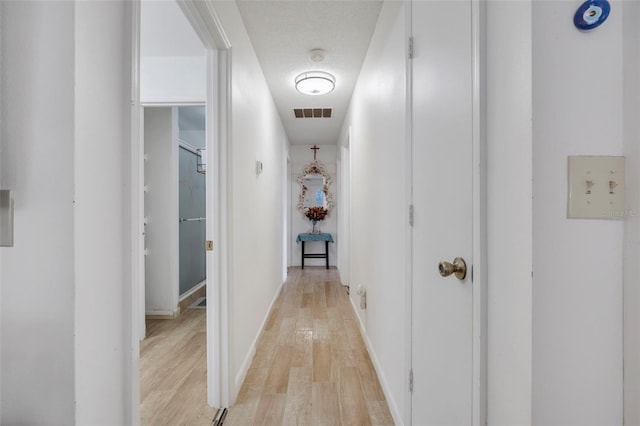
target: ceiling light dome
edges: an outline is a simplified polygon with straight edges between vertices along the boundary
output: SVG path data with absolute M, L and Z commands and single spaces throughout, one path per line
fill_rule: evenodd
M 335 80 L 334 76 L 326 72 L 318 71 L 308 71 L 310 72 L 305 72 L 299 75 L 295 78 L 295 88 L 301 93 L 309 95 L 324 95 L 334 90 L 335 86 Z

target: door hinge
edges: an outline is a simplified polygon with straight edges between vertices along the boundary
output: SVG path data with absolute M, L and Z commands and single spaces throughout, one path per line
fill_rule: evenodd
M 409 391 L 412 392 L 413 392 L 413 370 L 411 369 L 409 373 Z
M 408 44 L 408 57 L 409 59 L 413 59 L 414 53 L 414 41 L 413 37 L 409 37 Z
M 413 228 L 414 222 L 414 205 L 410 205 L 409 208 L 409 223 Z

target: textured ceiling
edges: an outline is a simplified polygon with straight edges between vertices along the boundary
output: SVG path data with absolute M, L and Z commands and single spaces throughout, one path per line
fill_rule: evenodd
M 331 1 L 313 0 L 290 0 L 282 1 L 260 0 L 236 0 L 289 138 L 291 144 L 336 144 L 359 72 L 366 54 L 382 5 L 382 1 L 366 0 Z M 327 95 L 313 96 L 300 94 L 294 87 L 294 79 L 298 74 L 311 70 L 321 70 L 333 74 L 336 79 L 336 89 Z M 293 108 L 333 108 L 332 119 L 295 118 Z M 310 58 L 310 51 L 319 48 L 326 51 L 326 59 L 321 62 L 313 62 Z

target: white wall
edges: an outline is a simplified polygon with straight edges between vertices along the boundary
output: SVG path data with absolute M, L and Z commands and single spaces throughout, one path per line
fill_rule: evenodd
M 606 23 L 594 31 L 583 33 L 574 28 L 571 18 L 577 5 L 571 2 L 533 1 L 533 7 L 533 231 L 533 423 L 547 426 L 573 424 L 588 425 L 621 425 L 623 420 L 623 391 L 622 350 L 623 346 L 622 307 L 624 222 L 601 220 L 570 220 L 566 218 L 567 192 L 567 155 L 623 155 L 623 96 L 624 92 L 622 2 L 611 1 L 612 12 Z
M 3 120 L 1 180 L 3 188 L 15 190 L 15 247 L 0 249 L 2 260 L 2 299 L 1 318 L 2 359 L 1 378 L 3 391 L 1 424 L 74 424 L 75 371 L 74 325 L 75 318 L 74 248 L 74 3 L 2 2 L 3 54 L 2 99 Z
M 301 244 L 296 243 L 297 234 L 311 231 L 312 224 L 297 208 L 301 188 L 297 180 L 305 167 L 313 161 L 313 153 L 310 149 L 312 145 L 291 145 L 289 153 L 291 163 L 290 186 L 291 212 L 291 222 L 289 239 L 291 246 L 289 261 L 289 266 L 301 266 Z M 337 145 L 321 145 L 316 157 L 326 168 L 327 173 L 331 176 L 332 182 L 329 188 L 333 198 L 334 208 L 330 214 L 322 221 L 318 223 L 322 232 L 327 232 L 332 234 L 335 243 L 329 243 L 329 256 L 330 266 L 335 266 L 337 262 L 337 253 L 340 236 L 337 232 L 337 219 L 340 206 L 337 190 L 339 186 L 337 171 Z M 306 243 L 305 250 L 308 253 L 324 252 L 324 242 Z M 326 266 L 326 259 L 305 259 L 305 266 Z
M 190 103 L 206 101 L 206 73 L 207 65 L 205 55 L 201 57 L 142 57 L 140 68 L 141 77 L 140 98 L 142 103 Z
M 140 99 L 142 103 L 189 103 L 206 101 L 206 72 L 207 68 L 205 48 L 178 5 L 176 1 L 164 1 L 146 0 L 141 2 L 140 77 Z
M 131 387 L 132 377 L 137 374 L 131 360 L 139 358 L 138 349 L 132 338 L 130 262 L 130 236 L 127 229 L 130 218 L 130 175 L 129 171 L 131 99 L 131 27 L 130 5 L 125 2 L 89 2 L 77 1 L 75 9 L 75 220 L 75 373 L 76 425 L 109 425 L 130 423 L 135 408 L 130 405 L 137 390 Z
M 249 365 L 255 349 L 256 338 L 266 318 L 271 303 L 283 283 L 282 269 L 284 252 L 283 248 L 285 180 L 287 139 L 274 103 L 240 16 L 235 2 L 221 1 L 213 3 L 232 46 L 231 69 L 231 99 L 230 186 L 230 238 L 232 242 L 230 265 L 230 280 L 231 366 L 230 376 L 236 392 Z M 263 174 L 257 175 L 255 169 L 256 159 L 264 163 Z
M 532 374 L 531 370 L 532 332 L 532 280 L 531 276 L 532 254 L 532 123 L 532 90 L 531 3 L 526 1 L 511 2 L 488 1 L 486 13 L 486 138 L 487 162 L 486 166 L 487 190 L 488 309 L 487 320 L 488 357 L 487 374 L 487 422 L 492 425 L 526 425 L 531 423 Z
M 147 220 L 145 228 L 145 247 L 147 251 L 145 258 L 145 310 L 147 315 L 177 315 L 179 291 L 179 223 L 178 130 L 178 107 L 146 107 L 144 111 L 145 186 L 145 216 Z
M 624 424 L 630 426 L 640 424 L 640 351 L 640 280 L 640 209 L 640 120 L 638 119 L 640 110 L 640 33 L 637 23 L 637 18 L 640 14 L 640 2 L 623 2 L 623 22 L 624 28 L 623 43 L 624 67 L 624 149 L 627 165 L 627 208 L 629 212 L 625 226 L 624 266 Z
M 64 424 L 114 425 L 127 423 L 132 409 L 130 402 L 131 392 L 127 376 L 131 374 L 132 352 L 126 291 L 130 286 L 125 270 L 128 242 L 125 220 L 128 198 L 126 161 L 129 132 L 130 88 L 130 13 L 126 2 L 2 2 L 3 36 L 3 109 L 6 113 L 3 129 L 2 186 L 16 190 L 15 247 L 2 249 L 2 389 L 2 423 L 39 425 Z
M 360 304 L 355 290 L 360 284 L 367 288 L 367 311 L 358 310 L 359 317 L 366 329 L 372 356 L 396 422 L 400 424 L 409 420 L 404 418 L 407 389 L 407 366 L 405 360 L 405 313 L 407 219 L 408 194 L 406 190 L 405 73 L 405 25 L 404 4 L 400 2 L 385 2 L 345 120 L 340 141 L 347 140 L 347 132 L 352 128 L 350 145 L 351 165 L 351 205 L 350 256 L 351 298 L 356 307 Z
M 623 346 L 622 302 L 623 276 L 623 246 L 625 255 L 625 424 L 637 424 L 640 418 L 637 402 L 640 387 L 639 364 L 640 343 L 637 339 L 639 295 L 637 288 L 639 245 L 637 209 L 638 153 L 639 76 L 639 38 L 634 20 L 638 14 L 637 4 L 614 2 L 609 20 L 597 30 L 585 34 L 575 30 L 570 19 L 577 5 L 565 2 L 487 2 L 487 119 L 489 205 L 489 424 L 587 425 L 621 424 L 623 412 L 622 350 Z M 623 222 L 566 219 L 567 187 L 567 155 L 627 155 L 629 217 Z M 527 265 L 531 237 L 533 252 L 533 286 Z M 530 180 L 533 175 L 533 203 L 530 211 Z

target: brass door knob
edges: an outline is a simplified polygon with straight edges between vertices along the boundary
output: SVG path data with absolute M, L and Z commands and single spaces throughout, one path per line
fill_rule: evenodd
M 460 280 L 464 280 L 466 276 L 467 270 L 465 261 L 462 258 L 458 257 L 454 259 L 453 264 L 445 261 L 439 263 L 439 272 L 442 277 L 447 277 L 453 274 Z

